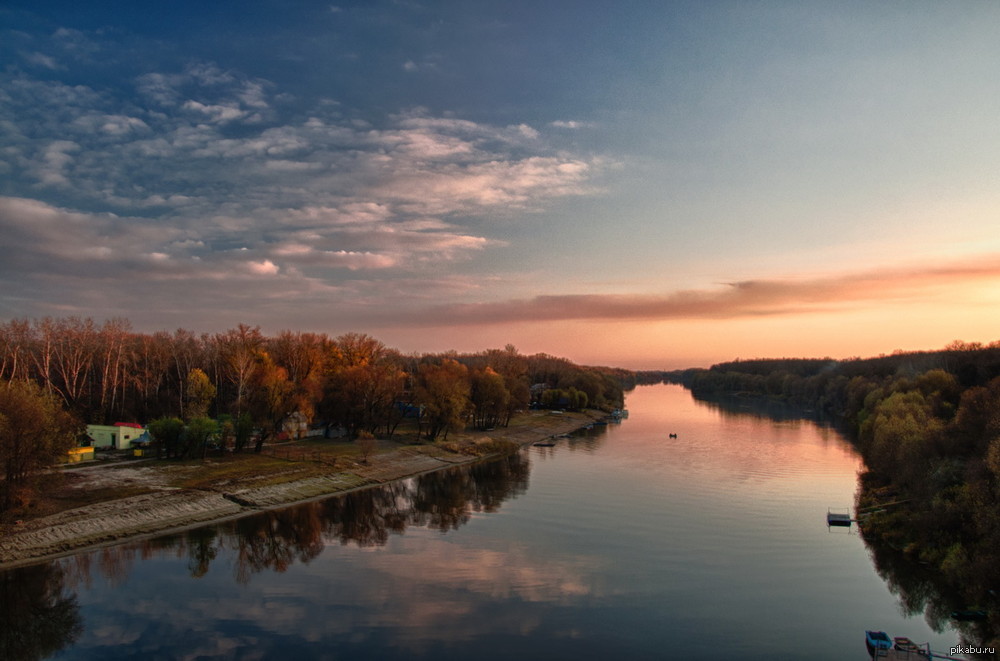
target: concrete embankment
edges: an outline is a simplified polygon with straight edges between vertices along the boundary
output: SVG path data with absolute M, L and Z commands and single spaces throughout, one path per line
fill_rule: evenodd
M 152 479 L 149 493 L 95 503 L 14 525 L 4 525 L 0 535 L 0 569 L 29 564 L 115 543 L 172 532 L 247 515 L 267 509 L 278 508 L 458 465 L 481 461 L 490 457 L 443 451 L 429 454 L 404 446 L 375 456 L 369 464 L 357 464 L 325 474 L 260 486 L 227 485 L 205 489 L 172 488 Z M 527 425 L 491 434 L 494 439 L 514 442 L 522 446 L 582 427 L 592 420 L 592 416 L 576 414 L 558 420 L 548 419 L 544 425 Z M 143 480 L 141 471 L 130 471 L 126 480 L 133 483 Z M 110 474 L 113 469 L 95 469 Z

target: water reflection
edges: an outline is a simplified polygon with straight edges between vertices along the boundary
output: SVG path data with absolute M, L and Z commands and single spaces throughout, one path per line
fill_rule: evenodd
M 146 559 L 156 552 L 174 550 L 180 558 L 186 555 L 189 574 L 196 579 L 205 576 L 225 548 L 233 550 L 235 578 L 241 584 L 247 584 L 254 575 L 266 570 L 282 573 L 296 562 L 307 563 L 321 554 L 330 541 L 366 547 L 385 545 L 392 533 L 401 534 L 410 526 L 423 526 L 444 532 L 462 527 L 477 512 L 495 512 L 506 500 L 526 492 L 531 462 L 526 454 L 515 454 L 502 459 L 429 473 L 413 478 L 283 509 L 264 512 L 219 525 L 193 529 L 185 533 L 106 548 L 49 565 L 57 577 L 69 572 L 71 584 L 89 585 L 94 567 L 113 586 L 124 583 L 137 557 Z M 2 574 L 10 580 L 16 571 Z
M 879 539 L 862 536 L 870 552 L 876 571 L 897 598 L 902 612 L 909 616 L 922 615 L 929 626 L 937 633 L 955 628 L 961 636 L 961 645 L 967 647 L 996 647 L 1000 634 L 996 629 L 992 620 L 957 622 L 950 617 L 952 612 L 965 609 L 967 603 L 981 603 L 992 596 L 985 586 L 970 586 L 964 595 L 949 586 L 939 573 Z M 971 658 L 997 658 L 983 655 Z
M 823 517 L 829 504 L 853 497 L 857 458 L 834 432 L 795 422 L 772 424 L 743 407 L 724 417 L 675 387 L 652 387 L 630 395 L 631 418 L 621 425 L 598 428 L 500 461 L 431 474 L 296 507 L 68 558 L 55 565 L 67 590 L 76 587 L 85 630 L 56 656 L 63 659 L 413 659 L 606 658 L 623 655 L 635 661 L 667 658 L 813 659 L 855 657 L 863 629 L 875 627 L 946 647 L 958 641 L 952 634 L 937 636 L 901 617 L 857 536 L 827 535 Z
M 64 570 L 59 563 L 49 563 L 0 574 L 0 659 L 31 661 L 47 658 L 75 641 L 82 631 L 82 624 L 76 596 L 67 593 Z
M 829 425 L 833 423 L 819 412 L 789 405 L 783 402 L 763 397 L 732 395 L 709 395 L 699 394 L 692 397 L 708 408 L 716 411 L 724 418 L 731 418 L 749 415 L 775 422 L 791 422 L 808 421 L 822 425 Z

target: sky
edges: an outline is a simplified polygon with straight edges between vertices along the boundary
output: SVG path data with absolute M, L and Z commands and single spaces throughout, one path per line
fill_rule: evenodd
M 513 344 L 523 353 L 547 352 L 582 363 L 645 369 L 673 369 L 755 357 L 851 357 L 1000 340 L 1000 39 L 1000 3 L 889 0 L 885 2 L 468 0 L 82 2 L 4 0 L 0 19 L 0 319 L 57 317 L 128 318 L 137 331 L 219 332 L 245 322 L 273 334 L 285 329 L 328 333 L 365 332 L 404 352 L 475 351 Z

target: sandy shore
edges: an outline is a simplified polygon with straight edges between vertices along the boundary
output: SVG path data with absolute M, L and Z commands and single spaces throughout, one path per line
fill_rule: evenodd
M 357 464 L 321 475 L 258 487 L 222 486 L 206 489 L 182 489 L 166 486 L 163 469 L 138 466 L 126 469 L 97 466 L 75 469 L 90 488 L 140 484 L 150 493 L 96 503 L 18 524 L 3 526 L 0 537 L 0 569 L 30 564 L 109 544 L 167 533 L 324 497 L 488 458 L 453 452 L 438 451 L 431 454 L 403 446 L 375 456 L 369 465 Z M 547 418 L 544 425 L 527 425 L 491 433 L 490 438 L 515 442 L 523 446 L 559 434 L 579 429 L 592 421 L 593 415 L 568 414 L 560 419 Z

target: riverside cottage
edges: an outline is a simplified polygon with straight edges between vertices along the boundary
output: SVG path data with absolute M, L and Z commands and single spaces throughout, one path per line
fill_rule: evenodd
M 90 446 L 96 448 L 110 447 L 119 450 L 125 450 L 130 448 L 132 442 L 140 439 L 145 434 L 145 428 L 137 423 L 118 422 L 113 425 L 87 425 L 86 432 L 90 442 Z

